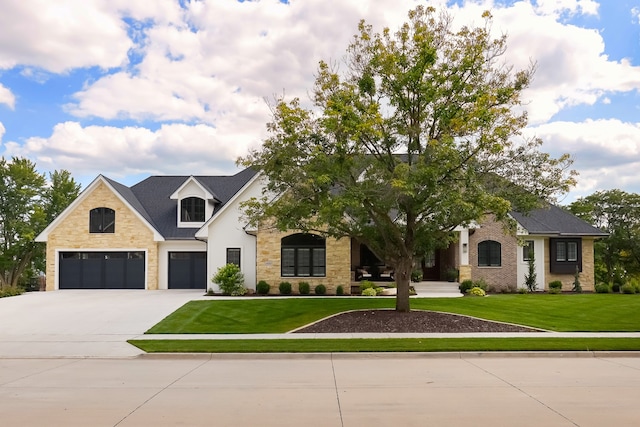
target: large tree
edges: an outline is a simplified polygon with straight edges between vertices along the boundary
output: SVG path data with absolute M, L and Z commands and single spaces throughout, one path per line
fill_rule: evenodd
M 67 171 L 57 171 L 51 174 L 49 183 L 44 175 L 38 172 L 34 163 L 25 158 L 13 158 L 10 162 L 0 157 L 0 288 L 17 286 L 28 279 L 26 276 L 32 268 L 44 269 L 44 249 L 42 244 L 36 243 L 34 239 L 44 228 L 58 214 L 78 195 L 80 187 L 73 179 Z
M 409 311 L 409 285 L 415 258 L 450 242 L 455 228 L 480 219 L 489 212 L 503 220 L 512 207 L 525 211 L 569 188 L 574 182 L 568 155 L 555 159 L 540 151 L 541 140 L 522 138 L 521 131 L 527 122 L 519 97 L 529 83 L 535 66 L 517 71 L 503 62 L 507 37 L 492 38 L 490 31 L 491 15 L 484 13 L 484 27 L 454 29 L 452 16 L 419 6 L 408 14 L 409 20 L 395 32 L 385 29 L 379 34 L 362 20 L 342 63 L 338 65 L 320 62 L 312 95 L 313 106 L 305 108 L 299 99 L 278 99 L 272 108 L 273 118 L 268 127 L 270 135 L 261 148 L 240 159 L 241 164 L 261 170 L 268 180 L 267 196 L 246 204 L 247 216 L 257 222 L 268 217 L 280 229 L 299 229 L 336 237 L 351 236 L 363 242 L 384 262 L 394 267 L 397 286 L 396 310 Z
M 578 199 L 569 206 L 571 212 L 597 227 L 609 233 L 608 237 L 599 240 L 595 243 L 596 269 L 596 279 L 609 284 L 619 280 L 623 281 L 625 275 L 640 275 L 640 195 L 623 191 L 618 189 L 613 190 L 599 191 L 586 197 Z

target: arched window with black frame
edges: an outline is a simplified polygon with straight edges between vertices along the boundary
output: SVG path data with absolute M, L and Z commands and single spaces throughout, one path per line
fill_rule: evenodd
M 181 222 L 205 222 L 205 200 L 201 198 L 197 197 L 189 197 L 181 200 Z
M 478 243 L 478 267 L 501 267 L 501 245 L 499 242 L 491 240 L 486 240 Z
M 317 235 L 305 233 L 299 233 L 281 238 L 281 275 L 284 277 L 324 277 L 326 274 L 326 242 L 324 238 Z
M 90 223 L 89 227 L 90 233 L 115 233 L 115 212 L 113 209 L 106 207 L 99 207 L 90 210 Z

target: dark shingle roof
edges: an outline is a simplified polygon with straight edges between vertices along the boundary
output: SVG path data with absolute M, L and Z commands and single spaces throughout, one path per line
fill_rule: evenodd
M 185 176 L 151 176 L 129 188 L 112 180 L 105 178 L 122 197 L 135 209 L 166 239 L 193 239 L 198 228 L 177 228 L 177 201 L 169 198 L 190 176 Z M 213 216 L 245 185 L 255 176 L 256 172 L 251 169 L 246 169 L 232 176 L 194 176 L 194 178 L 216 198 L 216 204 Z
M 546 208 L 535 209 L 525 215 L 517 212 L 511 212 L 511 214 L 517 222 L 521 225 L 531 234 L 559 235 L 560 236 L 598 236 L 603 237 L 608 235 L 608 234 L 563 209 L 553 205 L 550 205 Z

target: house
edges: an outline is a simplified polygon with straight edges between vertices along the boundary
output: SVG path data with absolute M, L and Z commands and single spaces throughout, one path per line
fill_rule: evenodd
M 239 265 L 244 274 L 247 288 L 254 289 L 258 280 L 268 281 L 276 293 L 279 282 L 288 281 L 295 286 L 303 280 L 313 286 L 323 283 L 332 294 L 340 284 L 347 293 L 352 282 L 361 279 L 393 281 L 393 271 L 355 238 L 326 238 L 316 235 L 264 227 L 250 230 L 242 219 L 240 203 L 253 197 L 261 197 L 264 186 L 261 176 L 249 168 L 231 176 L 152 176 L 129 188 L 100 174 L 73 203 L 38 236 L 36 240 L 47 243 L 47 290 L 119 288 L 134 289 L 217 289 L 210 280 L 220 266 L 230 263 Z M 474 226 L 457 228 L 458 240 L 447 248 L 431 252 L 416 261 L 416 268 L 421 270 L 424 280 L 445 280 L 448 269 L 459 270 L 459 280 L 483 279 L 496 289 L 524 287 L 529 255 L 534 254 L 539 289 L 545 289 L 551 280 L 562 280 L 565 289 L 570 288 L 577 267 L 584 290 L 592 290 L 594 286 L 593 241 L 607 235 L 559 207 L 551 206 L 525 214 L 511 213 L 518 226 L 516 236 L 505 232 L 502 225 L 489 216 Z
M 47 290 L 116 288 L 123 289 L 174 289 L 189 288 L 206 289 L 211 285 L 210 279 L 217 269 L 229 261 L 240 265 L 248 283 L 256 283 L 256 237 L 245 230 L 239 220 L 240 212 L 239 203 L 247 198 L 260 196 L 262 188 L 258 174 L 249 168 L 231 176 L 151 176 L 130 188 L 100 175 L 35 239 L 46 244 L 46 262 Z

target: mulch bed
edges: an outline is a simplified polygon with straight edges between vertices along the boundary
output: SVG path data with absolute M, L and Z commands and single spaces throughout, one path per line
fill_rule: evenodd
M 393 310 L 360 310 L 336 315 L 295 331 L 295 333 L 457 333 L 480 332 L 541 332 L 537 329 L 483 320 L 459 315 L 419 310 L 414 310 L 408 313 L 400 313 Z

